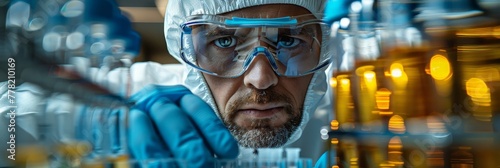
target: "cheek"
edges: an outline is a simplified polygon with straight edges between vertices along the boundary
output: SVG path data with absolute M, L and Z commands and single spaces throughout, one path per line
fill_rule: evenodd
M 292 94 L 297 104 L 297 105 L 302 106 L 305 98 L 306 92 L 307 94 L 307 89 L 312 78 L 312 75 L 307 75 L 307 76 L 295 78 L 285 78 L 281 80 L 281 81 L 286 89 L 287 90 Z
M 203 74 L 206 81 L 210 89 L 220 114 L 225 115 L 225 110 L 227 107 L 227 103 L 230 102 L 232 97 L 237 97 L 238 90 L 243 84 L 243 79 L 239 78 L 229 79 L 220 78 L 209 75 Z M 295 101 L 295 105 L 298 107 L 304 106 L 303 105 L 308 86 L 313 75 L 312 74 L 306 76 L 295 78 L 289 78 L 281 77 L 276 87 L 278 87 L 280 91 L 281 89 L 287 90 L 284 92 L 289 92 Z
M 228 79 L 220 78 L 209 75 L 203 74 L 206 82 L 208 85 L 218 109 L 219 113 L 224 113 L 227 102 L 228 102 L 232 95 L 234 95 L 237 90 L 239 85 L 241 85 L 238 79 L 240 78 L 232 79 Z

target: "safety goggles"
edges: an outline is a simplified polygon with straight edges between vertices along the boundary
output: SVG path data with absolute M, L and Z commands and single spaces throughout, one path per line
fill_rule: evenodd
M 182 30 L 181 57 L 187 64 L 205 73 L 216 76 L 230 78 L 241 76 L 249 67 L 251 63 L 257 56 L 261 55 L 266 57 L 275 73 L 280 76 L 293 77 L 297 77 L 307 75 L 313 73 L 329 64 L 331 59 L 321 57 L 322 30 L 328 30 L 327 26 L 313 14 L 294 17 L 266 18 L 251 18 L 229 17 L 214 15 L 196 15 L 189 17 L 187 22 L 181 25 Z

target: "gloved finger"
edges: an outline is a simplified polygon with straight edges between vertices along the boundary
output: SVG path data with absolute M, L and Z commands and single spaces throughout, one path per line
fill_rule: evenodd
M 109 131 L 111 148 L 113 154 L 117 154 L 119 155 L 125 153 L 126 153 L 127 147 L 127 142 L 125 142 L 126 138 L 126 134 L 125 125 L 127 124 L 125 118 L 126 114 L 129 113 L 129 109 L 125 107 L 121 108 L 112 110 L 108 117 L 109 127 L 110 133 Z
M 151 104 L 149 111 L 149 115 L 154 122 L 161 136 L 174 156 L 179 159 L 183 159 L 193 167 L 211 167 L 214 165 L 211 163 L 213 156 L 209 149 L 207 148 L 205 143 L 201 136 L 196 129 L 197 129 L 189 118 L 186 113 L 181 110 L 177 105 L 172 102 L 166 97 L 161 97 Z
M 180 85 L 174 86 L 149 85 L 148 85 L 135 94 L 131 97 L 131 100 L 136 102 L 135 106 L 133 107 L 147 112 L 151 107 L 154 102 L 158 99 L 164 97 L 166 97 L 173 102 L 177 102 L 180 98 L 186 94 L 191 94 L 191 92 L 185 87 Z
M 316 162 L 315 167 L 316 168 L 324 168 L 328 167 L 329 152 L 325 152 L 325 154 L 324 152 Z
M 210 148 L 219 158 L 224 159 L 233 159 L 237 157 L 239 152 L 239 148 L 237 142 L 228 130 L 217 116 L 211 107 L 207 103 L 197 96 L 191 94 L 187 94 L 180 99 L 179 103 L 182 110 L 185 111 L 194 122 Z
M 156 130 L 153 123 L 147 114 L 137 109 L 131 109 L 129 115 L 128 139 L 129 143 L 128 144 L 130 152 L 135 160 L 142 161 L 146 160 L 157 159 L 172 158 L 172 155 L 156 132 Z
M 113 109 L 115 110 L 112 110 L 107 118 L 109 125 L 109 131 L 111 151 L 113 154 L 117 154 L 121 151 L 121 145 L 120 141 L 122 137 L 121 138 L 120 130 L 119 130 L 121 125 L 120 124 L 120 119 L 119 114 L 120 116 L 120 110 L 119 110 Z

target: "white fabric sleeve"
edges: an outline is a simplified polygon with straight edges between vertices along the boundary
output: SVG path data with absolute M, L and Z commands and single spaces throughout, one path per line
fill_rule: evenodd
M 124 84 L 129 84 L 130 94 L 132 95 L 140 90 L 146 86 L 151 84 L 164 85 L 182 85 L 184 80 L 185 66 L 181 64 L 160 64 L 156 62 L 139 62 L 133 64 L 128 70 L 124 68 L 119 68 L 114 70 L 109 73 L 107 78 L 112 92 L 119 95 L 123 95 L 122 90 L 119 89 L 124 86 Z M 128 80 L 126 79 L 129 72 L 131 78 Z

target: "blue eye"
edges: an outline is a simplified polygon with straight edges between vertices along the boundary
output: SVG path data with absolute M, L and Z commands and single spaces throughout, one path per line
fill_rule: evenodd
M 302 40 L 292 37 L 287 36 L 283 36 L 279 38 L 278 42 L 278 46 L 285 47 L 285 48 L 289 48 L 297 46 L 301 41 Z
M 231 37 L 227 36 L 229 37 L 225 37 L 219 38 L 214 40 L 215 45 L 221 48 L 228 48 L 232 47 L 236 45 L 236 41 L 235 38 Z

